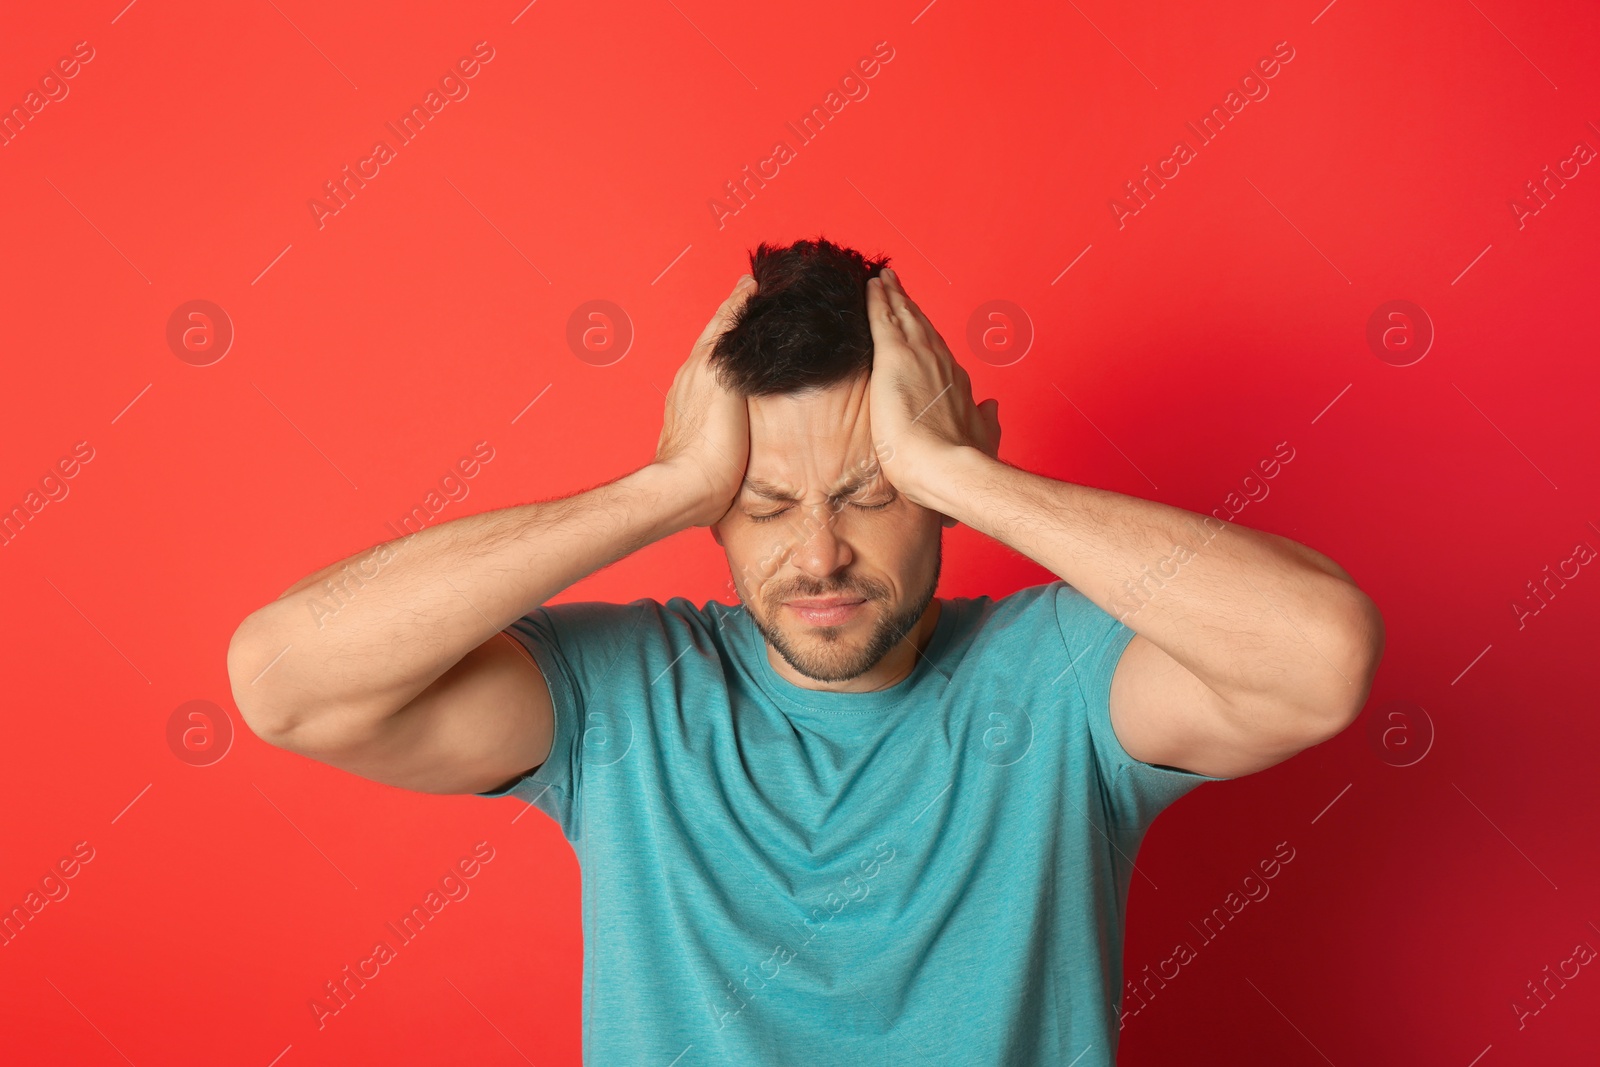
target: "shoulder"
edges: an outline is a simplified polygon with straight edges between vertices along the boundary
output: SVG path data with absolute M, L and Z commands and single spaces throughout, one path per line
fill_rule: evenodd
M 674 597 L 663 602 L 647 596 L 626 602 L 579 600 L 540 605 L 507 628 L 526 643 L 536 643 L 553 648 L 574 664 L 604 670 L 607 665 L 633 659 L 653 662 L 662 654 L 673 656 L 687 648 L 720 645 L 728 618 L 739 609 L 713 600 L 697 605 L 685 597 Z
M 662 630 L 674 627 L 715 625 L 720 615 L 734 609 L 715 601 L 707 601 L 701 607 L 684 597 L 674 597 L 663 602 L 647 596 L 625 602 L 576 600 L 545 604 L 531 610 L 523 620 L 547 625 L 557 630 L 574 631 L 581 629 L 615 634 L 650 629 Z
M 1064 641 L 1068 647 L 1097 640 L 1115 620 L 1102 612 L 1099 627 L 1094 627 L 1080 606 L 1100 610 L 1068 584 L 1058 580 L 1024 587 L 997 598 L 989 596 L 943 598 L 942 611 L 952 617 L 940 656 L 950 661 L 950 669 L 1000 669 L 1014 682 L 1050 667 L 1047 679 L 1060 680 L 1061 667 L 1057 664 Z
M 1097 638 L 1118 621 L 1068 582 L 1057 579 L 1024 587 L 995 600 L 985 596 L 973 600 L 969 611 L 975 625 L 1008 627 L 1024 630 L 1039 627 L 1052 632 L 1056 630 L 1071 643 L 1076 638 Z
M 997 598 L 987 595 L 972 597 L 941 597 L 941 612 L 952 616 L 960 639 L 986 642 L 1020 638 L 1030 630 L 1042 627 L 1052 631 L 1057 625 L 1057 602 L 1061 595 L 1060 589 L 1077 592 L 1063 582 L 1055 581 L 1020 588 Z

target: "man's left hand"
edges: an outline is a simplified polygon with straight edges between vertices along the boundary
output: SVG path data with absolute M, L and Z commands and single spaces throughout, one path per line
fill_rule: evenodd
M 867 288 L 868 317 L 874 342 L 874 364 L 869 384 L 869 418 L 878 461 L 885 477 L 903 494 L 920 506 L 929 507 L 944 462 L 963 446 L 973 448 L 996 459 L 1001 433 L 996 398 L 974 404 L 968 373 L 956 362 L 944 340 L 918 306 L 909 299 L 894 272 L 886 267 L 878 278 L 870 279 Z M 946 518 L 945 525 L 954 525 L 955 520 Z

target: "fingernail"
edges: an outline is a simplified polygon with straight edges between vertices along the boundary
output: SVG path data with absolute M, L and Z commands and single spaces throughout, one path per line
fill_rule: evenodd
M 891 267 L 885 267 L 881 269 L 881 274 L 887 277 L 891 280 L 897 280 L 897 276 Z
M 753 275 L 747 273 L 742 275 L 736 284 L 736 288 L 740 286 L 748 285 L 754 281 Z

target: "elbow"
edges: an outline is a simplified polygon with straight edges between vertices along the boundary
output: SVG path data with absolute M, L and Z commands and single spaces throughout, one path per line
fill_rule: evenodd
M 234 704 L 246 726 L 261 740 L 275 747 L 299 751 L 293 740 L 296 735 L 303 732 L 307 717 L 304 709 L 285 698 L 283 687 L 274 683 L 273 670 L 290 650 L 292 645 L 271 633 L 257 613 L 246 618 L 234 632 L 227 651 L 227 671 Z
M 306 695 L 302 678 L 283 678 L 282 663 L 292 653 L 293 644 L 262 624 L 258 614 L 246 618 L 231 638 L 227 655 L 227 668 L 233 699 L 241 719 L 256 736 L 271 746 L 322 761 L 355 751 L 371 743 L 388 714 Z
M 1308 637 L 1316 650 L 1281 672 L 1295 677 L 1293 683 L 1270 690 L 1259 690 L 1228 703 L 1232 727 L 1247 755 L 1242 766 L 1222 772 L 1226 778 L 1255 772 L 1337 737 L 1360 719 L 1384 648 L 1384 624 L 1376 606 L 1357 589 L 1338 612 L 1302 622 L 1297 629 L 1303 650 Z
M 1336 644 L 1339 654 L 1332 660 L 1337 664 L 1338 676 L 1333 690 L 1327 694 L 1314 718 L 1317 743 L 1331 739 L 1356 722 L 1367 703 L 1386 643 L 1386 630 L 1381 612 L 1371 598 L 1352 586 L 1351 604 L 1337 631 L 1339 638 Z
M 271 744 L 277 745 L 284 733 L 281 716 L 275 716 L 264 679 L 273 657 L 263 654 L 258 622 L 254 615 L 247 617 L 232 634 L 227 652 L 226 663 L 232 698 L 242 720 L 256 736 Z

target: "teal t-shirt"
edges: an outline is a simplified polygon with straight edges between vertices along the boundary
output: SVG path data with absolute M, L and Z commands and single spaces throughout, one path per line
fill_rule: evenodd
M 539 769 L 485 796 L 515 795 L 555 818 L 576 853 L 582 876 L 584 1063 L 600 1067 L 909 1064 L 1089 1067 L 1114 1064 L 1122 986 L 1121 953 L 1128 884 L 1141 839 L 1157 813 L 1210 776 L 1138 762 L 1124 750 L 1109 723 L 1109 691 L 1116 663 L 1134 632 L 1063 581 L 992 597 L 945 599 L 932 639 L 910 675 L 891 688 L 869 693 L 825 693 L 789 683 L 772 669 L 763 639 L 742 607 L 683 599 L 568 603 L 537 608 L 508 629 L 530 651 L 549 683 L 556 718 L 553 752 Z

